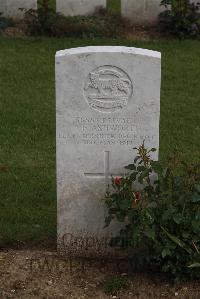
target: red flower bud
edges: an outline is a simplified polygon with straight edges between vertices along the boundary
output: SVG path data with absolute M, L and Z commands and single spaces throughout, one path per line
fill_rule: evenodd
M 136 207 L 135 206 L 136 203 L 137 205 L 137 200 L 138 202 L 141 197 L 141 192 L 138 191 L 133 193 L 134 200 L 132 202 L 132 208 Z
M 141 198 L 141 192 L 140 193 L 139 191 L 134 193 L 135 195 L 135 199 L 138 200 Z

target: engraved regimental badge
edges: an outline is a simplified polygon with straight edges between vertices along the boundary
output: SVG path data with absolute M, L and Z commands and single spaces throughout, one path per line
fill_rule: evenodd
M 84 95 L 86 100 L 90 107 L 101 112 L 109 113 L 117 111 L 126 107 L 132 95 L 133 91 L 133 85 L 128 75 L 121 69 L 117 67 L 113 66 L 109 66 L 105 65 L 97 68 L 90 72 L 87 78 L 84 88 Z

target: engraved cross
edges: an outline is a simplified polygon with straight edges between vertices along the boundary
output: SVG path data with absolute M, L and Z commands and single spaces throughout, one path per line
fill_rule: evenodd
M 124 174 L 118 174 L 120 173 L 114 174 L 116 173 L 110 173 L 110 153 L 109 151 L 105 151 L 104 154 L 104 171 L 102 174 L 101 172 L 97 173 L 84 173 L 85 176 L 90 177 L 97 177 L 95 178 L 104 177 L 105 179 L 105 192 L 109 191 L 109 181 L 112 177 L 112 175 L 117 176 L 121 176 Z

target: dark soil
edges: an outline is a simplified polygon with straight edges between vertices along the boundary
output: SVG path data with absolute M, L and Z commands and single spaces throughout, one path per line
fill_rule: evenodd
M 123 272 L 123 266 L 118 267 L 115 263 L 104 263 L 95 261 L 71 260 L 66 258 L 62 258 L 57 255 L 56 251 L 51 252 L 43 250 L 9 250 L 0 251 L 0 298 L 20 298 L 24 299 L 33 298 L 42 298 L 47 299 L 52 298 L 72 298 L 76 299 L 81 298 L 119 298 L 124 299 L 135 298 L 139 299 L 154 298 L 163 298 L 200 299 L 200 284 L 197 282 L 191 282 L 174 285 L 162 280 L 156 275 L 153 276 L 145 273 L 129 273 Z M 129 282 L 128 287 L 111 295 L 105 295 L 104 288 L 105 283 L 108 279 L 117 276 L 125 276 Z

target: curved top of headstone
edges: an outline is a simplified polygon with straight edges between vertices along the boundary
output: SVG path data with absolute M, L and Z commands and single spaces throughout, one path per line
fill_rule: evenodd
M 56 57 L 60 57 L 68 55 L 82 54 L 85 53 L 109 53 L 130 53 L 130 54 L 146 56 L 157 58 L 161 59 L 161 53 L 157 51 L 154 51 L 146 49 L 132 47 L 120 46 L 88 46 L 84 47 L 80 47 L 67 49 L 58 51 L 56 54 Z

